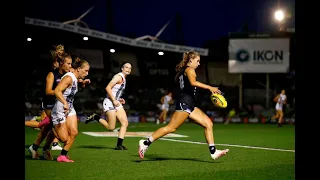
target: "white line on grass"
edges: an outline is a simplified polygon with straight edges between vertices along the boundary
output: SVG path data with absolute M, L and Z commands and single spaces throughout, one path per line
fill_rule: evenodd
M 143 126 L 145 125 L 135 126 L 128 126 L 128 128 L 137 128 L 146 127 L 157 126 L 161 126 L 156 124 L 155 125 L 151 125 Z M 118 132 L 120 129 L 120 127 L 116 128 L 112 131 L 114 132 Z
M 295 152 L 295 150 L 288 150 L 284 149 L 270 148 L 262 147 L 248 146 L 240 145 L 224 144 L 215 144 L 218 145 L 222 146 L 239 147 L 245 148 L 258 149 L 269 150 L 278 151 Z M 159 138 L 162 140 L 173 141 L 177 142 L 181 142 L 195 144 L 207 144 L 207 143 L 192 141 L 181 140 L 173 139 L 163 138 Z

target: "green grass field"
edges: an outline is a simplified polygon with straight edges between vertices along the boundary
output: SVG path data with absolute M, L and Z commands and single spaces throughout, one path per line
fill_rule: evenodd
M 286 125 L 280 128 L 273 124 L 214 124 L 215 145 L 219 149 L 229 148 L 230 150 L 227 155 L 215 161 L 211 160 L 207 144 L 200 143 L 187 143 L 190 142 L 205 142 L 204 133 L 203 128 L 193 123 L 185 123 L 174 133 L 189 136 L 187 137 L 165 137 L 168 139 L 183 140 L 183 142 L 177 141 L 159 140 L 152 144 L 145 155 L 145 159 L 141 160 L 138 154 L 138 140 L 143 139 L 140 137 L 126 137 L 123 144 L 130 150 L 124 151 L 119 151 L 112 149 L 116 146 L 117 137 L 96 137 L 85 134 L 82 132 L 104 132 L 107 130 L 98 123 L 87 124 L 79 123 L 79 134 L 72 148 L 68 154 L 75 162 L 73 163 L 59 163 L 55 161 L 37 160 L 32 159 L 27 149 L 34 141 L 39 131 L 25 127 L 25 180 L 59 180 L 63 179 L 70 180 L 86 180 L 91 179 L 96 180 L 117 179 L 121 180 L 134 179 L 140 180 L 151 179 L 156 180 L 167 179 L 186 179 L 245 180 L 253 179 L 258 180 L 268 180 L 273 179 L 282 180 L 288 180 L 295 179 L 295 132 L 294 125 Z M 129 124 L 128 132 L 152 132 L 163 125 L 157 125 L 149 123 Z M 51 151 L 55 159 L 61 151 Z M 42 154 L 42 149 L 39 147 L 39 154 Z

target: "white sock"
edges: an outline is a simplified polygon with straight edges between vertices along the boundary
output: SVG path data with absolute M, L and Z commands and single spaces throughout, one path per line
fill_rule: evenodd
M 153 142 L 154 140 L 152 136 L 149 136 L 148 138 L 150 142 Z

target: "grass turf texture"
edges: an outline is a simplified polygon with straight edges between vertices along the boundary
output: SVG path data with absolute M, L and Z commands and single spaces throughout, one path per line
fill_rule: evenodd
M 59 163 L 55 161 L 37 160 L 32 159 L 27 149 L 34 141 L 39 131 L 26 127 L 25 130 L 25 179 L 40 180 L 58 180 L 62 179 L 75 180 L 125 179 L 154 179 L 160 180 L 163 179 L 216 179 L 214 180 L 227 179 L 238 180 L 249 179 L 270 180 L 268 179 L 286 180 L 295 179 L 295 152 L 274 150 L 258 149 L 241 147 L 227 146 L 225 145 L 236 145 L 273 148 L 279 149 L 294 150 L 295 146 L 295 131 L 293 125 L 284 125 L 281 129 L 274 124 L 214 124 L 214 128 L 215 142 L 217 149 L 230 149 L 229 153 L 225 156 L 215 161 L 210 158 L 208 146 L 205 144 L 195 144 L 183 142 L 175 142 L 163 140 L 158 140 L 150 146 L 145 155 L 145 159 L 141 160 L 138 154 L 138 141 L 146 138 L 134 137 L 126 137 L 123 144 L 130 150 L 124 151 L 114 150 L 117 141 L 117 137 L 95 137 L 84 134 L 81 132 L 103 132 L 107 130 L 98 123 L 83 124 L 79 122 L 79 133 L 73 146 L 68 155 L 76 162 L 72 163 Z M 174 139 L 187 141 L 206 142 L 204 136 L 204 131 L 202 127 L 192 123 L 185 123 L 174 133 L 185 135 L 189 137 L 175 137 L 169 139 Z M 142 123 L 138 124 L 130 124 L 128 128 L 128 132 L 152 132 L 164 125 L 156 125 L 153 123 Z M 60 151 L 51 151 L 55 159 L 59 155 Z M 44 141 L 38 151 L 40 156 L 42 155 L 42 149 Z

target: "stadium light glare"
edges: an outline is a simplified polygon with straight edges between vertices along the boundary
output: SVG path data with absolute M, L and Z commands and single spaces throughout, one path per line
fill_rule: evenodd
M 112 53 L 115 53 L 115 49 L 110 49 L 111 54 Z
M 88 37 L 83 37 L 83 40 L 86 41 L 88 40 Z
M 32 38 L 27 38 L 27 41 L 30 41 L 28 42 L 32 41 Z
M 282 22 L 284 20 L 285 16 L 285 15 L 284 11 L 280 10 L 277 10 L 276 12 L 275 10 L 274 17 L 277 21 Z
M 159 50 L 158 55 L 162 56 L 163 54 L 164 56 L 164 52 L 160 51 Z

